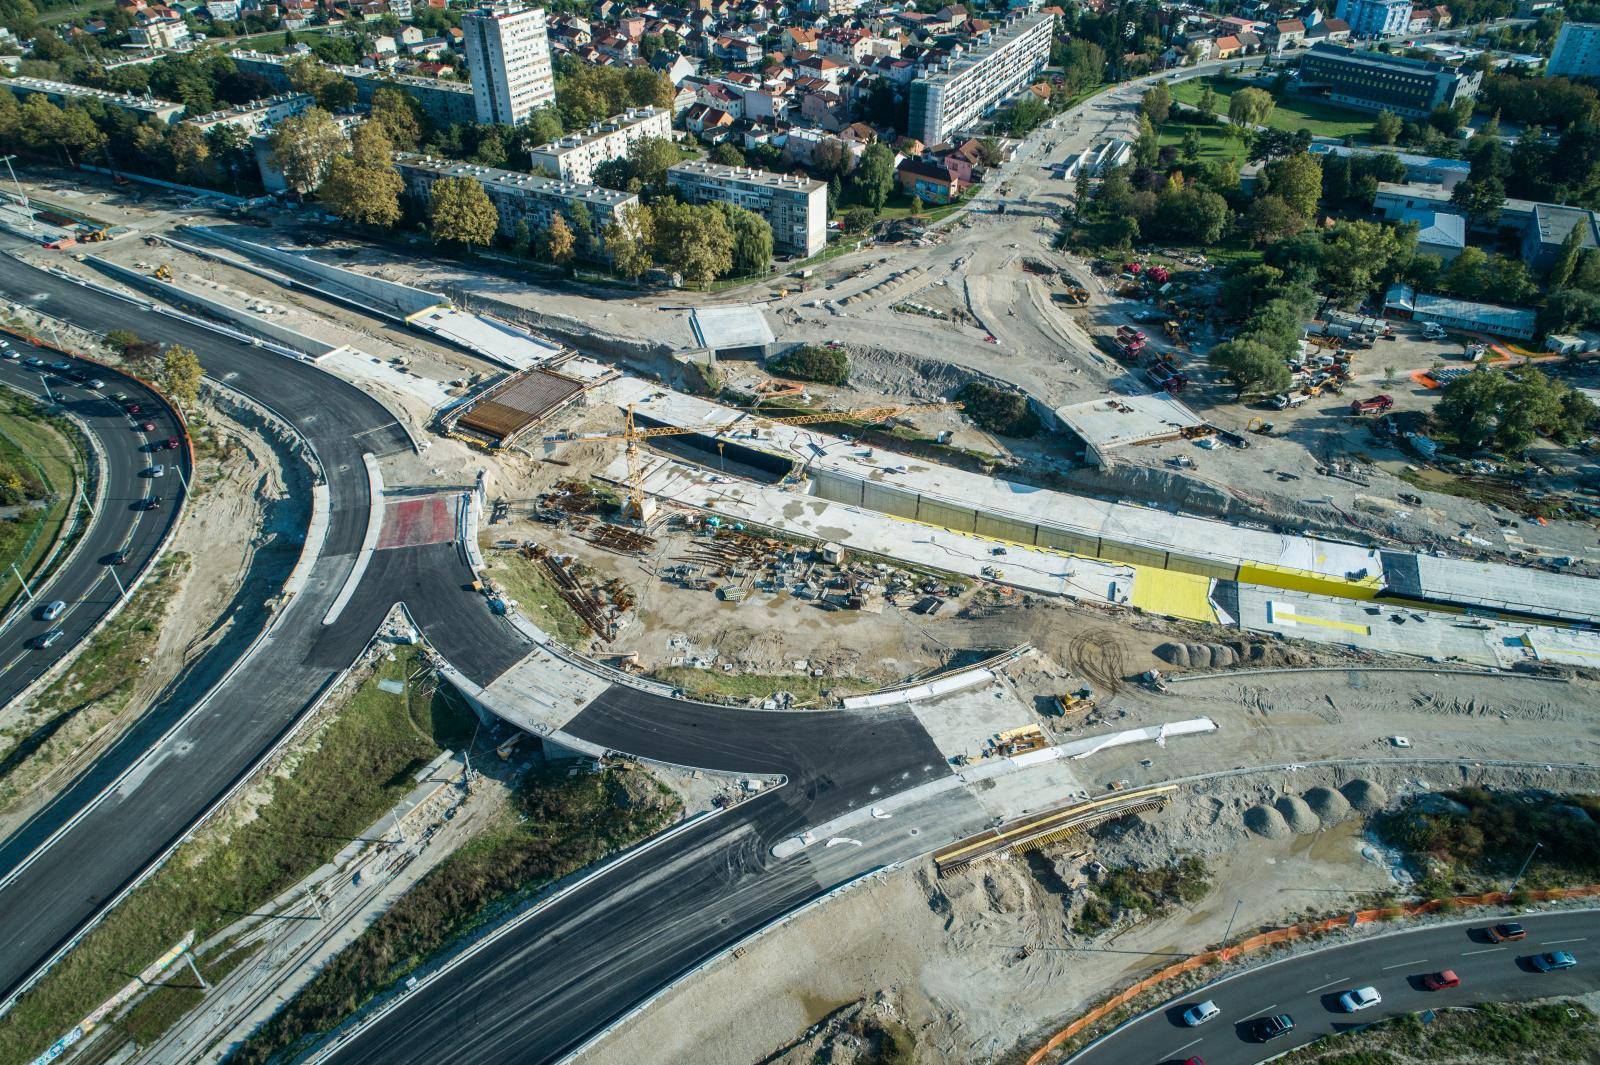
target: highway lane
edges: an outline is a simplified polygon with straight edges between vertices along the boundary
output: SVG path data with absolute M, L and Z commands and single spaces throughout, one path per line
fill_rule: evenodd
M 0 385 L 58 407 L 78 420 L 100 444 L 104 459 L 104 505 L 90 515 L 73 554 L 44 585 L 34 582 L 35 602 L 15 604 L 13 617 L 0 634 L 0 704 L 8 704 L 78 644 L 115 605 L 120 597 L 117 579 L 129 585 L 145 569 L 176 518 L 185 494 L 175 464 L 181 463 L 185 477 L 191 472 L 189 448 L 165 449 L 167 440 L 184 436 L 178 416 L 153 389 L 118 371 L 11 339 L 11 358 L 0 358 Z M 73 371 L 104 383 L 99 391 L 46 368 L 25 365 L 31 358 L 53 365 L 66 361 Z M 57 599 L 67 604 L 65 612 L 52 623 L 40 617 L 44 605 Z M 39 637 L 58 628 L 62 634 L 48 650 L 30 646 Z M 109 397 L 121 393 L 141 411 L 134 417 Z M 160 510 L 140 510 L 141 501 L 154 494 L 164 498 Z M 157 463 L 165 467 L 162 478 L 143 477 L 140 472 Z M 106 564 L 115 552 L 127 551 L 126 561 L 113 569 Z
M 190 715 L 266 625 L 266 616 L 231 633 L 176 681 L 144 717 L 53 802 L 0 844 L 0 999 L 7 999 L 38 966 L 46 962 L 219 798 L 276 742 L 343 667 L 308 660 L 322 629 L 321 620 L 351 570 L 368 522 L 370 497 L 362 453 L 390 454 L 410 447 L 404 430 L 381 404 L 354 387 L 310 366 L 82 287 L 0 254 L 0 296 L 96 331 L 127 327 L 147 338 L 193 347 L 208 375 L 270 407 L 297 429 L 317 452 L 326 474 L 332 502 L 328 531 L 306 586 L 284 610 L 259 651 Z
M 1496 919 L 1486 918 L 1467 924 L 1438 925 L 1366 939 L 1259 967 L 1169 1002 L 1136 1019 L 1069 1059 L 1072 1065 L 1163 1065 L 1199 1056 L 1206 1065 L 1251 1065 L 1326 1036 L 1392 1017 L 1427 1009 L 1590 993 L 1600 986 L 1600 912 L 1559 911 L 1516 918 L 1529 932 L 1524 941 L 1494 945 L 1482 931 Z M 1292 1033 L 1263 1045 L 1250 1040 L 1247 1023 L 1259 1016 L 1288 1012 L 1296 1026 Z M 1527 955 L 1565 949 L 1579 958 L 1576 969 L 1540 974 L 1525 963 Z M 1343 992 L 1365 986 L 1375 986 L 1383 1001 L 1355 1015 L 1340 1011 L 1337 1000 Z M 1183 1026 L 1181 1015 L 1189 1006 L 1210 998 L 1221 1010 L 1220 1015 L 1196 1029 Z M 1443 969 L 1452 969 L 1462 979 L 1460 988 L 1431 992 L 1421 987 L 1420 976 Z

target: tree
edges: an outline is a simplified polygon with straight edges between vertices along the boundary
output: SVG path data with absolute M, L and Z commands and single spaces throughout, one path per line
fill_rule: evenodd
M 1181 149 L 1183 157 L 1191 162 L 1199 158 L 1202 150 L 1202 142 L 1198 128 L 1191 126 L 1185 130 L 1182 141 Z
M 337 156 L 329 166 L 327 177 L 318 189 L 318 195 L 336 215 L 357 224 L 385 227 L 393 226 L 401 216 L 399 200 L 404 187 L 403 180 L 393 167 L 392 151 L 384 125 L 370 120 L 358 127 L 352 137 L 351 154 Z
M 1037 96 L 1028 92 L 1012 109 L 1010 116 L 1010 131 L 1013 137 L 1023 137 L 1034 129 L 1049 116 L 1049 106 Z
M 731 253 L 731 271 L 734 276 L 754 276 L 767 274 L 771 267 L 773 234 L 769 223 L 760 216 L 746 209 L 726 204 L 717 204 L 717 208 L 723 212 L 725 222 L 733 238 Z
M 182 407 L 192 407 L 197 401 L 203 371 L 199 359 L 192 349 L 175 345 L 167 349 L 163 357 L 162 382 L 169 395 Z
M 300 196 L 308 194 L 323 183 L 333 161 L 345 147 L 344 134 L 328 112 L 313 106 L 301 114 L 282 121 L 271 137 L 271 161 L 283 172 L 286 184 Z
M 1582 250 L 1581 240 L 1583 227 L 1573 226 L 1564 239 L 1560 250 L 1547 278 L 1547 286 L 1553 290 L 1564 288 L 1572 278 Z
M 1135 161 L 1139 167 L 1148 168 L 1154 166 L 1159 156 L 1160 147 L 1158 137 L 1147 116 L 1141 112 L 1137 120 L 1137 136 L 1134 148 Z
M 657 137 L 646 137 L 634 142 L 629 151 L 629 161 L 631 176 L 638 179 L 645 187 L 662 187 L 667 169 L 679 160 L 678 149 L 668 139 Z
M 210 145 L 205 135 L 198 127 L 182 122 L 169 127 L 164 141 L 172 172 L 179 181 L 194 182 L 202 178 L 206 171 L 211 154 Z
M 853 180 L 865 203 L 876 213 L 881 210 L 893 186 L 895 178 L 894 165 L 894 152 L 882 143 L 875 143 L 866 149 L 856 170 Z
M 339 77 L 335 73 L 329 70 L 317 59 L 310 55 L 303 55 L 287 63 L 284 69 L 287 74 L 291 90 L 297 93 L 319 94 L 323 87 Z
M 676 203 L 659 203 L 652 208 L 655 258 L 670 265 L 689 283 L 703 285 L 726 273 L 731 268 L 733 237 L 725 222 L 723 214 L 715 208 Z
M 356 103 L 358 93 L 354 82 L 342 77 L 335 77 L 320 88 L 316 95 L 319 106 L 331 112 L 338 112 L 350 108 Z
M 1158 127 L 1165 123 L 1169 117 L 1173 100 L 1172 94 L 1165 80 L 1159 80 L 1142 95 L 1140 105 L 1143 112 L 1154 126 Z
M 575 246 L 574 237 L 564 218 L 558 213 L 553 215 L 549 226 L 545 229 L 543 242 L 545 254 L 549 261 L 556 265 L 565 267 L 573 258 Z
M 576 255 L 585 258 L 595 257 L 595 227 L 592 214 L 582 200 L 575 200 L 566 208 L 566 221 L 574 238 Z
M 1208 116 L 1215 116 L 1218 108 L 1217 94 L 1208 80 L 1205 84 L 1197 105 L 1200 112 Z
M 866 207 L 855 207 L 846 212 L 842 221 L 842 228 L 848 232 L 863 232 L 873 225 L 875 216 L 873 211 Z
M 1225 377 L 1235 388 L 1238 398 L 1250 394 L 1275 394 L 1283 391 L 1289 386 L 1290 376 L 1284 358 L 1265 344 L 1255 340 L 1240 338 L 1215 346 L 1211 351 L 1209 357 L 1212 364 L 1222 370 Z
M 732 143 L 728 141 L 724 141 L 713 150 L 709 158 L 713 162 L 728 166 L 741 167 L 745 165 L 745 160 L 742 152 Z
M 1340 222 L 1328 231 L 1321 244 L 1319 273 L 1324 283 L 1341 299 L 1353 299 L 1371 292 L 1381 278 L 1397 263 L 1409 258 L 1415 247 L 1416 235 L 1414 227 L 1394 227 L 1362 220 Z
M 1266 124 L 1276 106 L 1272 96 L 1263 90 L 1255 88 L 1246 88 L 1232 94 L 1229 101 L 1229 120 L 1235 125 L 1245 129 Z
M 533 238 L 531 230 L 526 219 L 519 219 L 513 231 L 512 248 L 515 254 L 526 257 L 530 255 Z
M 916 218 L 922 215 L 926 205 L 920 195 L 913 195 L 909 211 L 910 217 Z
M 1243 228 L 1255 245 L 1273 244 L 1302 230 L 1307 225 L 1307 218 L 1280 196 L 1273 192 L 1254 200 L 1244 215 Z
M 471 247 L 488 245 L 493 239 L 498 227 L 498 214 L 481 185 L 470 177 L 452 177 L 436 181 L 430 190 L 429 225 L 434 241 L 458 243 Z
M 1500 212 L 1506 200 L 1505 186 L 1498 177 L 1489 176 L 1479 179 L 1470 177 L 1456 186 L 1451 193 L 1451 203 L 1464 209 L 1472 219 L 1483 225 L 1492 225 L 1498 220 Z
M 425 114 L 415 98 L 394 88 L 385 86 L 374 90 L 371 100 L 369 121 L 376 123 L 382 127 L 394 149 L 401 151 L 415 151 L 419 145 L 427 122 Z
M 1219 195 L 1209 190 L 1195 186 L 1181 187 L 1160 195 L 1154 221 L 1157 235 L 1202 245 L 1214 244 L 1222 238 L 1231 219 L 1231 212 L 1225 200 Z
M 1267 188 L 1279 196 L 1308 221 L 1315 217 L 1322 192 L 1323 169 L 1315 158 L 1303 151 L 1268 164 L 1262 171 Z
M 652 267 L 653 220 L 652 211 L 649 207 L 639 206 L 614 219 L 605 228 L 603 235 L 605 250 L 619 274 L 631 280 L 636 280 Z

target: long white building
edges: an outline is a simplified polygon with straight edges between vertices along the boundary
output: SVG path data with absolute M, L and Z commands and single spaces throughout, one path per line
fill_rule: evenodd
M 531 153 L 532 167 L 569 182 L 592 183 L 595 168 L 608 161 L 625 158 L 634 143 L 648 137 L 670 138 L 672 133 L 672 113 L 662 108 L 648 107 L 634 109 L 536 148 Z
M 750 168 L 728 166 L 701 160 L 693 160 L 672 165 L 667 172 L 668 180 L 685 201 L 692 203 L 727 203 L 750 210 L 766 219 L 772 229 L 774 250 L 808 257 L 820 252 L 826 247 L 827 183 L 803 177 L 792 177 Z
M 1055 16 L 1043 12 L 1011 18 L 1005 25 L 984 35 L 973 50 L 938 70 L 915 79 L 911 85 L 908 133 L 930 146 L 943 142 L 959 131 L 971 127 L 994 108 L 1032 83 L 1047 64 Z
M 1545 69 L 1545 77 L 1600 77 L 1600 24 L 1569 22 L 1562 24 Z
M 554 84 L 544 8 L 525 8 L 503 1 L 465 13 L 461 22 L 478 122 L 516 125 L 526 120 L 534 111 L 555 101 Z

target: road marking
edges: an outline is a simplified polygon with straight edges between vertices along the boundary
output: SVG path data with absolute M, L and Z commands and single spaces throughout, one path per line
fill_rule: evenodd
M 1344 982 L 1344 978 L 1339 978 L 1329 982 L 1307 990 L 1305 993 L 1310 994 Z
M 1246 1017 L 1242 1020 L 1248 1020 L 1267 1013 L 1277 1008 L 1278 1004 L 1273 1004 Z
M 1422 959 L 1416 959 L 1409 961 L 1382 967 L 1382 971 L 1409 966 L 1411 965 L 1424 963 L 1428 960 L 1424 958 Z
M 1203 1041 L 1203 1037 L 1194 1040 L 1161 1056 L 1163 1061 L 1177 1057 L 1183 1051 L 1195 1046 Z
M 1510 948 L 1502 946 L 1464 952 L 1460 955 L 1464 957 L 1500 951 L 1504 951 Z
M 1578 937 L 1568 939 L 1549 941 L 1544 941 L 1544 945 L 1556 945 L 1570 943 L 1581 942 L 1586 941 L 1587 937 Z

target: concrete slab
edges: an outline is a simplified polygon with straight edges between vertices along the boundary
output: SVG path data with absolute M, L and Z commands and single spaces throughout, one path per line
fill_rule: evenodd
M 775 343 L 774 333 L 760 308 L 746 305 L 697 307 L 691 314 L 691 327 L 697 339 L 702 346 L 715 350 L 763 346 Z
M 1163 392 L 1149 395 L 1111 397 L 1055 408 L 1056 417 L 1091 448 L 1102 453 L 1116 448 L 1173 438 L 1181 434 L 1182 430 L 1203 424 L 1202 419 L 1185 404 L 1174 397 Z
M 439 305 L 414 314 L 406 320 L 414 327 L 457 344 L 503 366 L 519 370 L 548 363 L 561 354 L 561 348 L 513 326 L 489 317 L 463 312 L 447 305 Z
M 977 760 L 989 742 L 1000 733 L 1035 724 L 1037 716 L 1020 699 L 1009 685 L 999 680 L 985 687 L 958 692 L 938 699 L 911 703 L 910 708 L 946 759 L 962 756 Z
M 477 698 L 487 709 L 516 726 L 539 735 L 548 735 L 558 730 L 611 685 L 607 681 L 539 646 L 477 693 Z
M 341 347 L 327 353 L 318 360 L 320 366 L 348 380 L 355 381 L 365 380 L 411 396 L 427 404 L 430 409 L 438 408 L 453 398 L 440 382 L 404 371 L 367 353 L 347 347 Z

